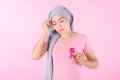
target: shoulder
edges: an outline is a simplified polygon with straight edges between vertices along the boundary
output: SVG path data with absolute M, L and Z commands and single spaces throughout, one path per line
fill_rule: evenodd
M 87 39 L 87 35 L 82 33 L 76 32 L 79 39 L 80 38 L 81 38 L 85 40 Z

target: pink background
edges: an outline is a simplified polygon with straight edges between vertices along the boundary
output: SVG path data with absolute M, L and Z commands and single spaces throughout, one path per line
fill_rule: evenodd
M 120 75 L 119 77 L 120 71 L 119 72 L 120 64 L 120 52 L 120 35 L 119 37 L 120 31 L 120 5 L 119 7 L 120 1 L 118 0 L 63 0 L 65 1 L 59 0 L 40 0 L 0 0 L 0 80 L 44 80 L 46 67 L 46 54 L 41 60 L 35 61 L 31 60 L 31 55 L 32 49 L 36 42 L 39 38 L 41 34 L 43 29 L 41 23 L 45 20 L 47 19 L 50 9 L 56 5 L 63 5 L 67 7 L 73 12 L 74 16 L 74 30 L 78 32 L 86 34 L 88 36 L 95 53 L 99 61 L 99 68 L 95 70 L 92 70 L 85 67 L 82 67 L 82 73 L 81 71 L 82 80 L 120 80 Z

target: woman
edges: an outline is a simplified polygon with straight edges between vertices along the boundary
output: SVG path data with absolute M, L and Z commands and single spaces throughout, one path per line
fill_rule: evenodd
M 91 69 L 94 69 L 98 67 L 98 61 L 93 51 L 91 46 L 90 45 L 89 41 L 86 35 L 73 31 L 73 16 L 71 12 L 66 8 L 62 6 L 57 6 L 51 10 L 49 14 L 49 19 L 43 22 L 44 31 L 43 32 L 40 38 L 36 44 L 33 50 L 32 55 L 32 59 L 36 60 L 40 59 L 48 50 L 48 58 L 46 76 L 46 80 L 80 80 L 80 66 L 83 65 Z

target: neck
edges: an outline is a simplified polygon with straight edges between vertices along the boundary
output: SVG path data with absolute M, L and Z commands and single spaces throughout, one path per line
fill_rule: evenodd
M 61 34 L 60 39 L 64 40 L 68 40 L 72 38 L 76 35 L 76 32 L 75 32 L 71 30 L 72 31 L 67 32 L 63 34 Z
M 61 34 L 61 37 L 60 38 L 66 39 L 71 37 L 71 36 L 74 32 L 73 31 L 69 31 L 69 32 Z
M 63 44 L 65 44 L 69 43 L 73 40 L 77 33 L 73 31 L 69 31 L 69 32 L 62 34 L 61 33 L 60 39 Z

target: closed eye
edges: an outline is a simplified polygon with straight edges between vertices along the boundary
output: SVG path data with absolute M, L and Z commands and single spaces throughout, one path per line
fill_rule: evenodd
M 54 21 L 50 23 L 53 25 L 55 25 L 58 24 Z
M 56 23 L 52 24 L 55 25 L 56 25 Z
M 60 23 L 64 22 L 64 20 L 61 20 Z
M 54 22 L 53 21 L 52 25 L 56 25 L 58 23 Z

